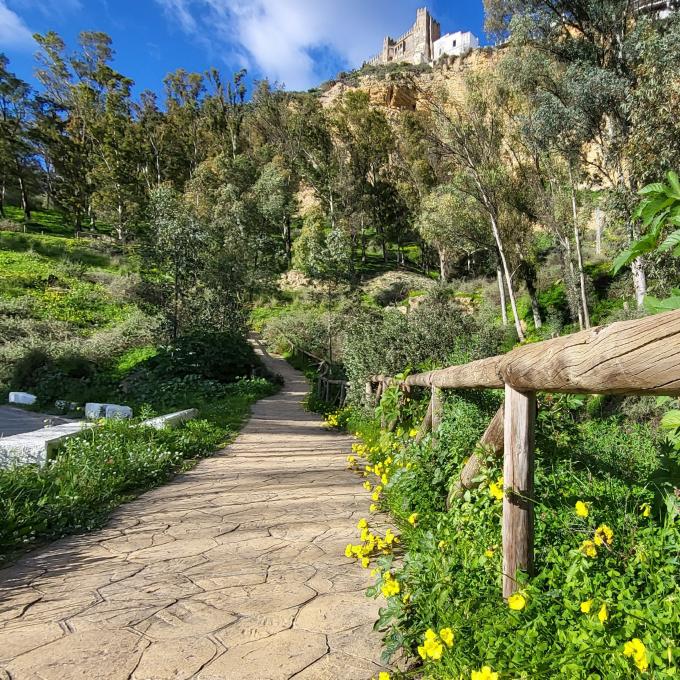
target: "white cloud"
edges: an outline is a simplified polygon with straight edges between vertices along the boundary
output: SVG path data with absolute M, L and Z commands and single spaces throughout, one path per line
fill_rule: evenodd
M 0 0 L 0 51 L 8 49 L 29 50 L 33 49 L 35 45 L 32 37 L 32 33 L 21 17 L 9 8 L 4 0 Z
M 291 89 L 305 89 L 317 84 L 326 75 L 321 72 L 318 55 L 330 53 L 347 67 L 356 67 L 381 49 L 383 36 L 389 33 L 400 34 L 409 28 L 415 19 L 415 9 L 422 4 L 422 0 L 348 0 L 340 3 L 336 0 L 156 0 L 183 30 L 209 45 L 215 53 L 224 55 L 257 69 L 272 80 L 281 82 Z

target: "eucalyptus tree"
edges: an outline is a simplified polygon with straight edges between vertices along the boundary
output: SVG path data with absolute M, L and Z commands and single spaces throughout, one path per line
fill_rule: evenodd
M 574 130 L 598 147 L 600 152 L 583 154 L 582 161 L 593 182 L 609 191 L 611 207 L 625 219 L 628 243 L 639 237 L 640 223 L 629 218 L 645 176 L 631 159 L 631 143 L 635 136 L 635 101 L 638 93 L 650 85 L 642 67 L 645 43 L 657 41 L 678 19 L 657 23 L 635 15 L 635 4 L 629 0 L 485 0 L 488 31 L 504 36 L 510 33 L 516 42 L 537 48 L 540 53 L 549 55 L 562 69 L 560 77 L 537 83 L 548 110 L 560 111 L 563 130 Z M 636 300 L 642 305 L 647 286 L 645 258 L 639 255 L 630 263 Z M 677 40 L 667 45 L 671 51 L 678 51 Z M 654 117 L 656 112 L 649 108 L 643 116 Z
M 8 182 L 13 179 L 18 187 L 25 220 L 31 219 L 31 208 L 29 186 L 36 169 L 36 165 L 33 146 L 30 139 L 30 129 L 33 125 L 33 108 L 31 87 L 8 70 L 9 61 L 5 55 L 0 52 L 0 214 L 4 214 L 4 198 Z
M 520 341 L 524 341 L 525 337 L 517 307 L 517 298 L 508 249 L 501 220 L 507 195 L 507 186 L 511 169 L 506 160 L 509 156 L 506 140 L 503 113 L 494 100 L 495 91 L 492 83 L 478 76 L 468 78 L 465 97 L 458 100 L 447 100 L 437 96 L 430 97 L 428 101 L 435 125 L 431 138 L 434 148 L 438 154 L 449 162 L 452 175 L 455 175 L 457 188 L 473 197 L 485 213 L 498 253 L 514 319 L 515 328 Z
M 479 204 L 469 195 L 460 191 L 454 183 L 439 185 L 423 199 L 421 209 L 416 219 L 416 227 L 426 243 L 436 249 L 439 259 L 440 281 L 448 282 L 452 262 L 463 256 L 469 264 L 472 255 L 485 250 L 495 250 L 494 244 L 488 229 L 488 222 Z

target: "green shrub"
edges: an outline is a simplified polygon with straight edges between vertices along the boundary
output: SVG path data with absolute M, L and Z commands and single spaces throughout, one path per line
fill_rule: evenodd
M 194 376 L 225 383 L 249 375 L 255 368 L 261 368 L 261 364 L 252 347 L 247 341 L 244 335 L 238 332 L 196 332 L 179 338 L 173 344 L 159 349 L 157 353 L 146 360 L 137 364 L 137 369 L 144 372 L 151 372 L 158 377 L 168 378 Z
M 389 597 L 377 625 L 384 633 L 387 656 L 404 649 L 414 662 L 412 674 L 430 679 L 471 678 L 471 673 L 489 665 L 504 680 L 614 680 L 638 677 L 677 677 L 677 637 L 680 632 L 679 564 L 680 536 L 678 505 L 672 489 L 679 486 L 677 456 L 650 425 L 622 422 L 619 416 L 585 419 L 583 399 L 572 397 L 543 397 L 538 421 L 535 483 L 536 503 L 536 576 L 521 579 L 522 608 L 513 611 L 501 597 L 502 564 L 501 535 L 502 461 L 487 456 L 476 488 L 469 491 L 447 511 L 445 501 L 450 480 L 458 474 L 497 405 L 499 397 L 489 394 L 481 397 L 449 396 L 436 444 L 428 437 L 419 445 L 399 430 L 390 436 L 356 410 L 348 425 L 362 434 L 371 463 L 382 463 L 388 476 L 380 501 L 391 512 L 402 530 L 403 553 L 396 562 L 390 555 L 377 559 L 382 572 L 389 569 L 399 585 L 399 594 Z M 454 630 L 453 646 L 443 645 L 442 658 L 423 661 L 417 651 L 429 629 L 436 633 L 446 627 Z M 625 644 L 638 638 L 644 646 L 643 662 L 650 666 L 641 676 L 633 657 L 624 655 Z M 592 541 L 603 524 L 613 533 L 610 545 L 603 528 L 593 556 L 587 556 L 585 541 Z M 576 501 L 586 503 L 587 517 L 577 515 Z M 383 578 L 380 574 L 368 594 L 378 594 Z

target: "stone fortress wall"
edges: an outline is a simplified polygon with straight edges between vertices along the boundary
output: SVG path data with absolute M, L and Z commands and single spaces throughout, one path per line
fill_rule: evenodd
M 397 39 L 388 36 L 384 39 L 382 51 L 377 55 L 365 62 L 371 65 L 384 64 L 403 61 L 415 64 L 427 63 L 433 60 L 434 50 L 434 42 L 441 37 L 441 26 L 432 16 L 426 8 L 417 9 L 415 24 L 405 33 Z

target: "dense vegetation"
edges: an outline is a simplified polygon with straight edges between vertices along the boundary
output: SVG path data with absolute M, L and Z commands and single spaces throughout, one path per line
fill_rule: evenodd
M 680 306 L 680 182 L 675 172 L 680 166 L 680 12 L 663 18 L 636 15 L 629 0 L 485 0 L 488 26 L 503 47 L 485 51 L 480 68 L 471 54 L 461 69 L 373 67 L 338 78 L 347 88 L 333 101 L 259 82 L 249 94 L 245 71 L 227 79 L 214 68 L 202 75 L 179 70 L 166 76 L 162 99 L 147 91 L 135 100 L 130 79 L 115 70 L 110 38 L 102 33 L 83 33 L 75 53 L 54 32 L 38 37 L 38 91 L 18 80 L 0 56 L 0 387 L 34 390 L 44 409 L 58 399 L 116 400 L 157 410 L 197 405 L 210 422 L 165 436 L 117 426 L 76 442 L 49 468 L 0 473 L 3 508 L 13 519 L 1 537 L 4 552 L 29 541 L 92 525 L 104 510 L 136 490 L 158 481 L 224 439 L 225 414 L 238 396 L 238 415 L 270 386 L 239 380 L 258 365 L 244 339 L 249 325 L 281 352 L 301 351 L 350 384 L 348 408 L 330 419 L 364 436 L 359 452 L 381 478 L 372 509 L 389 509 L 402 529 L 401 545 L 362 526 L 365 539 L 347 552 L 381 568 L 375 589 L 389 599 L 380 621 L 389 654 L 402 649 L 413 663 L 409 673 L 435 678 L 572 678 L 671 677 L 677 673 L 678 593 L 678 408 L 672 400 L 543 398 L 539 434 L 537 569 L 510 608 L 499 599 L 499 501 L 503 493 L 498 460 L 488 455 L 477 487 L 447 510 L 447 491 L 497 404 L 497 395 L 450 397 L 440 433 L 416 445 L 408 435 L 425 410 L 418 393 L 405 400 L 388 390 L 376 414 L 365 399 L 363 383 L 370 374 L 425 370 L 501 353 L 512 346 Z M 403 88 L 417 106 L 386 110 L 363 87 L 367 77 L 372 88 Z M 377 424 L 387 411 L 400 429 L 382 434 Z M 61 509 L 61 484 L 76 502 Z M 331 406 L 311 397 L 309 405 L 327 413 Z

